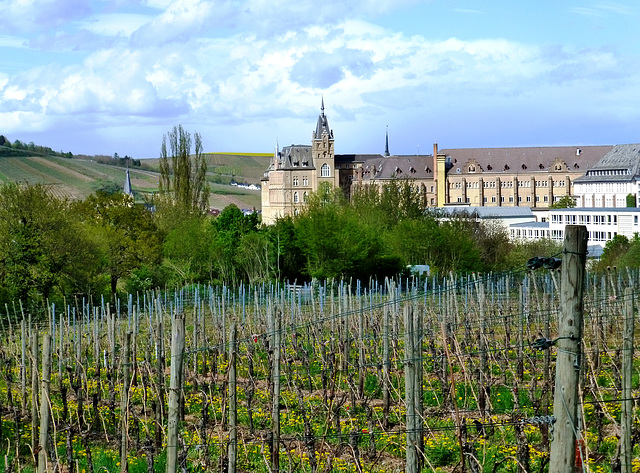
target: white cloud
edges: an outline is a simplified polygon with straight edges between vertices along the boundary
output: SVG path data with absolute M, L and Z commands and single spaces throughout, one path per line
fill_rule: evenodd
M 247 129 L 257 121 L 267 134 L 270 122 L 288 123 L 283 138 L 306 139 L 323 93 L 333 120 L 376 120 L 388 114 L 411 123 L 432 116 L 481 114 L 482 109 L 506 110 L 514 104 L 522 109 L 561 106 L 564 101 L 581 101 L 612 113 L 637 113 L 637 75 L 629 64 L 622 64 L 615 50 L 581 50 L 560 46 L 538 46 L 501 39 L 432 41 L 422 35 L 408 36 L 384 29 L 363 19 L 332 21 L 359 8 L 371 7 L 370 15 L 396 8 L 395 3 L 364 0 L 355 3 L 331 1 L 321 3 L 250 0 L 239 3 L 229 0 L 210 2 L 198 0 L 174 1 L 150 0 L 142 12 L 116 11 L 69 21 L 74 16 L 62 13 L 58 18 L 77 29 L 52 30 L 31 39 L 32 47 L 82 50 L 82 61 L 70 66 L 52 64 L 22 69 L 21 73 L 0 72 L 0 116 L 12 130 L 29 130 L 72 125 L 97 128 L 136 127 L 143 123 L 194 123 Z M 18 44 L 20 36 L 0 36 L 0 43 Z M 297 138 L 296 122 L 305 128 L 304 136 Z M 152 18 L 148 16 L 151 7 L 163 10 Z
M 98 15 L 90 19 L 79 23 L 81 27 L 96 34 L 108 36 L 116 36 L 120 35 L 128 37 L 138 29 L 152 20 L 152 16 L 140 14 L 115 13 L 109 14 Z
M 44 28 L 55 28 L 74 20 L 82 18 L 90 13 L 90 0 L 3 0 L 0 4 L 0 30 L 11 32 L 27 32 L 38 31 Z

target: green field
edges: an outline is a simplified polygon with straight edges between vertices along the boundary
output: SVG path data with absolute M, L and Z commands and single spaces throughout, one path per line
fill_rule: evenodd
M 88 159 L 71 159 L 56 157 L 2 157 L 0 161 L 0 182 L 25 182 L 31 184 L 41 183 L 49 187 L 54 195 L 74 199 L 81 199 L 101 188 L 117 186 L 123 187 L 126 168 L 101 163 Z M 232 180 L 254 184 L 259 184 L 261 178 L 268 165 L 271 154 L 247 153 L 206 153 L 208 165 L 208 178 L 211 188 L 210 207 L 221 209 L 232 203 L 241 208 L 253 208 L 260 209 L 260 192 L 247 190 L 229 185 Z M 144 160 L 142 166 L 129 169 L 133 190 L 142 198 L 158 190 L 159 172 L 158 159 Z

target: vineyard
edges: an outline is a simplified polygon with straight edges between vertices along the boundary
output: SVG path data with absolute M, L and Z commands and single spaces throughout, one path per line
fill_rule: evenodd
M 550 447 L 558 427 L 553 416 L 555 362 L 560 348 L 553 343 L 557 336 L 560 272 L 542 269 L 493 274 L 362 283 L 344 281 L 303 285 L 219 287 L 191 286 L 179 291 L 131 295 L 119 304 L 81 300 L 63 307 L 48 305 L 42 318 L 22 312 L 20 304 L 6 308 L 0 354 L 2 360 L 0 392 L 2 461 L 5 471 L 113 472 L 209 471 L 392 472 L 408 469 L 407 443 L 415 447 L 417 467 L 424 471 L 541 472 L 548 468 Z M 623 324 L 632 295 L 624 289 L 638 285 L 640 273 L 611 271 L 605 275 L 587 274 L 584 301 L 584 329 L 575 368 L 581 373 L 576 462 L 589 471 L 606 472 L 621 462 L 619 445 L 622 397 Z M 633 367 L 633 401 L 638 387 L 638 363 Z M 640 440 L 634 412 L 633 444 Z M 640 469 L 637 446 L 633 466 Z

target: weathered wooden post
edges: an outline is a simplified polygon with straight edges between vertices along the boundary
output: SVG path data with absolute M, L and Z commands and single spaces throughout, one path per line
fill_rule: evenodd
M 559 317 L 554 402 L 554 414 L 556 421 L 553 440 L 551 445 L 549 473 L 568 473 L 574 471 L 576 456 L 576 442 L 578 426 L 578 388 L 580 376 L 583 323 L 583 292 L 585 281 L 585 270 L 588 234 L 586 227 L 581 225 L 566 225 L 561 280 L 561 311 Z
M 38 379 L 39 367 L 39 335 L 37 330 L 33 330 L 31 337 L 31 382 L 31 407 L 32 451 L 36 453 L 38 445 L 38 424 L 39 420 L 38 403 L 38 387 L 39 383 Z
M 131 374 L 131 345 L 132 333 L 128 332 L 125 337 L 124 357 L 122 361 L 123 367 L 123 383 L 121 393 L 121 444 L 120 459 L 121 471 L 124 473 L 128 471 L 128 420 L 129 398 L 129 391 Z
M 27 364 L 26 360 L 27 356 L 27 331 L 26 320 L 22 317 L 21 324 L 21 366 L 20 370 L 21 386 L 21 414 L 23 417 L 26 415 L 27 397 L 26 393 L 27 393 L 26 387 L 27 383 Z
M 230 328 L 229 337 L 229 362 L 228 393 L 229 401 L 229 432 L 228 455 L 228 473 L 236 473 L 237 451 L 237 397 L 236 374 L 236 325 L 234 322 Z
M 280 402 L 280 380 L 281 336 L 281 315 L 279 310 L 276 310 L 273 316 L 273 323 L 272 327 L 273 339 L 273 370 L 272 374 L 273 380 L 272 427 L 273 440 L 272 457 L 272 473 L 278 473 L 280 464 L 279 459 L 280 427 L 280 410 L 279 406 Z
M 390 398 L 390 356 L 389 333 L 389 314 L 390 308 L 388 304 L 384 304 L 383 309 L 383 376 L 383 427 L 385 430 L 389 428 Z
M 415 441 L 417 460 L 417 471 L 421 471 L 422 468 L 424 447 L 424 438 L 423 433 L 424 429 L 423 414 L 423 390 L 422 386 L 423 378 L 423 352 L 422 348 L 423 344 L 423 326 L 422 313 L 418 308 L 414 306 L 413 315 L 413 329 L 414 335 L 413 339 L 414 377 L 414 400 L 415 420 L 414 425 L 416 433 L 415 436 Z
M 625 301 L 623 337 L 622 370 L 622 396 L 620 452 L 621 452 L 621 473 L 632 473 L 632 467 L 631 463 L 633 451 L 632 437 L 633 419 L 632 380 L 634 345 L 634 290 L 630 287 L 625 289 Z
M 184 315 L 177 312 L 173 318 L 172 328 L 170 380 L 168 415 L 166 473 L 177 473 L 178 436 L 180 413 L 180 394 L 182 387 L 182 373 L 185 343 L 184 320 Z
M 404 364 L 405 380 L 406 429 L 406 460 L 405 473 L 417 473 L 418 469 L 418 458 L 416 448 L 416 423 L 415 400 L 415 373 L 414 336 L 413 315 L 410 304 L 406 304 L 404 308 L 405 342 L 404 350 L 405 358 Z
M 41 397 L 40 398 L 40 427 L 38 459 L 38 473 L 45 473 L 47 470 L 47 451 L 48 431 L 50 416 L 49 400 L 50 386 L 51 358 L 51 341 L 52 339 L 50 334 L 46 334 L 43 341 L 42 360 Z

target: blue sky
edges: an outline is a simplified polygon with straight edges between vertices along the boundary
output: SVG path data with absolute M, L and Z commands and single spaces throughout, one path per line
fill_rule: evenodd
M 10 139 L 36 143 L 79 154 L 126 154 L 138 158 L 158 157 L 163 134 L 177 124 L 202 135 L 206 151 L 272 152 L 277 140 L 281 145 L 309 143 L 323 96 L 338 153 L 383 153 L 387 124 L 392 154 L 430 153 L 435 141 L 442 148 L 640 143 L 640 5 L 637 1 L 517 0 L 332 0 L 316 1 L 286 0 L 138 0 L 0 0 L 0 133 Z

